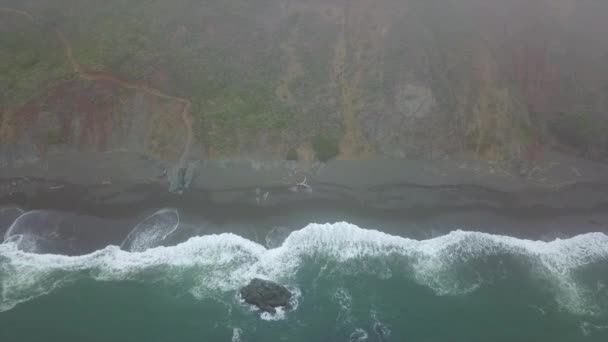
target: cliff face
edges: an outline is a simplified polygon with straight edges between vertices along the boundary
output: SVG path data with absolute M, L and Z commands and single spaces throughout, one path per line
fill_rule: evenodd
M 1 149 L 34 157 L 53 152 L 126 150 L 165 160 L 200 159 L 236 156 L 293 157 L 307 159 L 336 148 L 343 160 L 380 156 L 437 158 L 454 152 L 472 152 L 482 159 L 497 161 L 540 159 L 544 149 L 557 148 L 599 159 L 607 156 L 608 59 L 608 2 L 591 0 L 253 0 L 59 1 L 19 1 L 1 1 L 0 28 Z M 27 13 L 17 13 L 6 8 L 16 8 Z

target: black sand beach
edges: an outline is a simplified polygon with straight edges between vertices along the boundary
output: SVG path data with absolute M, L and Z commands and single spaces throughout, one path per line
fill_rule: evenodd
M 171 171 L 150 165 L 151 161 L 132 159 L 130 164 L 113 163 L 111 171 L 97 159 L 98 168 L 91 168 L 91 163 L 68 165 L 53 161 L 46 161 L 48 178 L 39 178 L 33 167 L 16 169 L 0 181 L 0 205 L 5 208 L 16 207 L 26 210 L 48 210 L 55 219 L 60 240 L 71 240 L 69 246 L 59 245 L 57 252 L 72 254 L 84 254 L 111 245 L 119 245 L 138 222 L 161 208 L 176 208 L 180 216 L 180 229 L 166 243 L 171 244 L 184 241 L 192 236 L 231 232 L 263 243 L 270 231 L 278 229 L 285 235 L 312 222 L 324 223 L 346 221 L 361 227 L 380 229 L 393 235 L 422 239 L 432 238 L 458 229 L 540 240 L 568 237 L 583 233 L 608 231 L 608 184 L 602 178 L 605 165 L 579 162 L 576 167 L 590 176 L 585 178 L 567 174 L 571 167 L 556 167 L 532 179 L 502 173 L 492 166 L 461 161 L 426 162 L 420 161 L 336 161 L 326 165 L 302 165 L 286 162 L 259 162 L 239 161 L 193 163 L 185 174 L 184 189 L 171 193 Z M 65 175 L 76 180 L 68 183 L 61 176 L 59 166 L 72 168 Z M 5 210 L 5 221 L 9 223 L 14 211 Z M 120 167 L 129 167 L 130 172 L 121 173 Z M 8 227 L 5 223 L 0 229 L 2 234 Z M 143 171 L 135 178 L 137 167 Z M 160 175 L 152 180 L 150 174 Z M 15 177 L 20 170 L 22 177 Z M 55 162 L 57 170 L 51 168 Z

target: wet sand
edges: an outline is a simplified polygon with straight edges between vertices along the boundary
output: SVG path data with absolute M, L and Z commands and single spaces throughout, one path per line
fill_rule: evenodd
M 493 200 L 488 197 L 478 203 L 468 204 L 460 201 L 438 202 L 434 204 L 428 198 L 440 198 L 435 194 L 427 194 L 427 199 L 419 202 L 409 199 L 405 206 L 394 206 L 389 208 L 375 207 L 354 197 L 340 196 L 331 197 L 326 193 L 315 196 L 308 194 L 289 194 L 295 197 L 290 200 L 268 203 L 256 203 L 255 189 L 241 189 L 241 200 L 232 202 L 212 200 L 218 193 L 199 191 L 187 191 L 183 194 L 169 194 L 162 189 L 151 186 L 127 190 L 109 199 L 97 198 L 90 188 L 66 185 L 62 189 L 46 192 L 36 192 L 35 196 L 27 196 L 22 193 L 3 198 L 4 207 L 15 206 L 26 210 L 46 210 L 61 219 L 56 219 L 53 228 L 61 240 L 69 241 L 69 245 L 60 244 L 54 252 L 65 254 L 84 254 L 111 245 L 120 245 L 135 225 L 160 208 L 177 208 L 180 215 L 180 227 L 165 243 L 172 244 L 187 240 L 191 236 L 231 232 L 264 244 L 271 231 L 279 229 L 279 233 L 286 237 L 288 232 L 299 229 L 312 222 L 320 223 L 346 221 L 364 228 L 384 231 L 391 234 L 420 239 L 431 238 L 457 229 L 486 232 L 523 238 L 546 240 L 597 231 L 608 232 L 608 205 L 598 202 L 588 206 L 582 204 L 556 207 L 544 203 L 526 207 L 506 193 L 493 193 Z M 6 215 L 0 215 L 0 233 L 4 233 L 16 215 L 8 210 Z M 440 189 L 455 196 L 467 197 L 465 189 Z M 568 191 L 563 191 L 553 197 L 568 197 Z M 416 196 L 423 198 L 423 191 Z M 404 197 L 410 196 L 405 190 Z
M 0 168 L 0 207 L 18 207 L 25 211 L 36 210 L 51 210 L 56 217 L 56 234 L 70 243 L 57 247 L 62 253 L 73 254 L 87 253 L 111 244 L 119 245 L 138 222 L 160 208 L 177 208 L 180 214 L 180 227 L 166 243 L 177 243 L 195 235 L 231 232 L 264 243 L 270 231 L 289 232 L 303 227 L 312 222 L 320 223 L 346 221 L 368 229 L 382 230 L 391 234 L 421 239 L 430 238 L 456 229 L 480 231 L 526 238 L 547 240 L 595 231 L 608 232 L 608 181 L 604 181 L 606 165 L 579 161 L 550 169 L 536 178 L 513 176 L 490 165 L 465 161 L 346 161 L 304 166 L 289 162 L 213 161 L 194 163 L 182 175 L 183 191 L 170 193 L 175 172 L 159 162 L 144 158 L 134 158 L 126 154 L 105 154 L 98 156 L 89 154 L 78 160 L 63 156 L 15 168 Z M 4 234 L 15 213 L 5 210 L 0 217 L 0 233 Z M 577 174 L 570 173 L 575 164 Z

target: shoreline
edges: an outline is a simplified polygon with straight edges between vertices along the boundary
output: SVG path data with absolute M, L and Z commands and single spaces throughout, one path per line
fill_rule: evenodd
M 57 231 L 78 241 L 77 246 L 64 253 L 83 254 L 113 244 L 117 246 L 140 221 L 160 208 L 177 208 L 180 215 L 181 228 L 168 244 L 183 242 L 192 236 L 230 232 L 263 244 L 270 231 L 278 227 L 288 232 L 300 229 L 311 223 L 329 223 L 345 221 L 366 229 L 375 229 L 394 235 L 426 240 L 459 229 L 545 241 L 591 232 L 608 232 L 608 182 L 600 177 L 563 186 L 531 186 L 529 180 L 511 177 L 479 167 L 473 172 L 454 166 L 464 163 L 445 162 L 377 160 L 373 161 L 338 161 L 306 168 L 292 162 L 208 161 L 192 164 L 185 174 L 185 189 L 179 193 L 170 193 L 172 171 L 164 169 L 164 164 L 145 158 L 124 158 L 125 163 L 117 163 L 114 155 L 105 154 L 107 164 L 96 160 L 70 159 L 66 162 L 46 160 L 44 170 L 32 164 L 7 172 L 8 168 L 0 169 L 0 207 L 16 206 L 28 210 L 50 210 L 61 217 Z M 599 163 L 596 171 L 599 176 L 605 165 Z M 307 187 L 295 186 L 306 178 Z M 564 182 L 565 178 L 553 177 L 551 181 Z M 0 227 L 1 234 L 9 227 Z M 428 170 L 445 173 L 438 175 Z

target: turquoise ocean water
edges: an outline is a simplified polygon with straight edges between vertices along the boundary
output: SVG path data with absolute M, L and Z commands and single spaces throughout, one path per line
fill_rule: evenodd
M 197 236 L 175 246 L 154 246 L 177 228 L 166 214 L 153 224 L 136 227 L 121 246 L 110 246 L 87 255 L 71 256 L 35 253 L 40 240 L 15 229 L 9 230 L 0 249 L 0 341 L 198 341 L 583 341 L 608 341 L 608 235 L 593 233 L 548 242 L 523 240 L 511 237 L 456 230 L 447 235 L 421 241 L 399 237 L 345 223 L 311 224 L 291 233 L 282 241 L 263 245 L 232 234 Z M 268 278 L 285 285 L 294 293 L 292 310 L 281 310 L 275 315 L 261 314 L 240 300 L 237 290 L 254 277 Z

